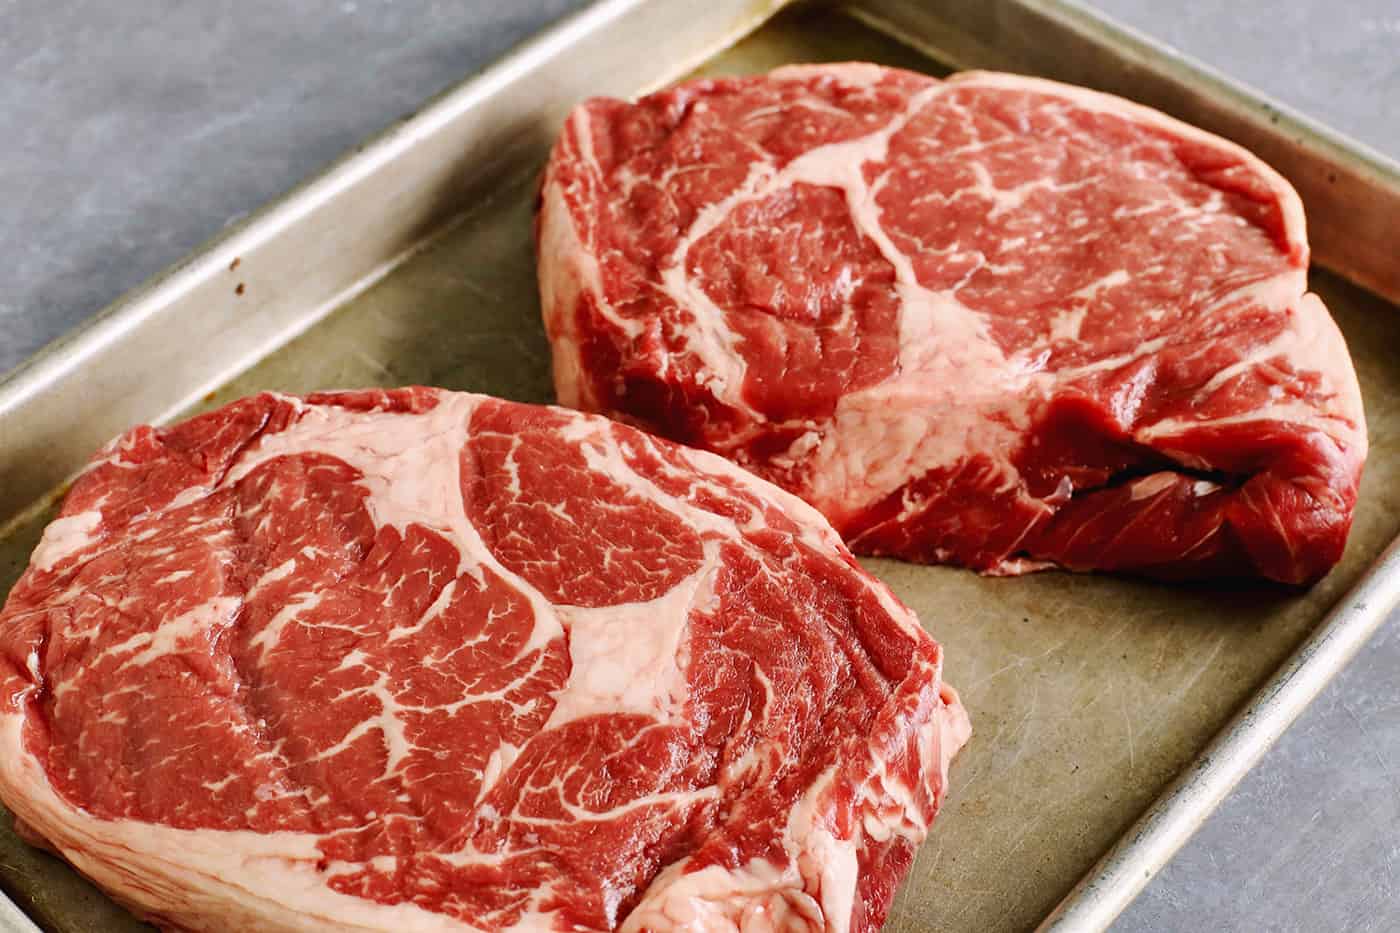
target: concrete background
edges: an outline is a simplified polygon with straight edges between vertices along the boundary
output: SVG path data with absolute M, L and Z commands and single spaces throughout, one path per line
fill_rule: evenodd
M 0 373 L 262 203 L 273 198 L 348 148 L 568 11 L 584 5 L 580 0 L 332 0 L 131 0 L 0 0 Z M 1115 926 L 1119 931 L 1182 930 L 1392 931 L 1400 928 L 1400 622 L 1393 617 L 1370 647 L 1304 716 Z M 1215 0 L 1178 4 L 1150 0 L 1093 0 L 1101 9 L 1400 159 L 1400 0 Z

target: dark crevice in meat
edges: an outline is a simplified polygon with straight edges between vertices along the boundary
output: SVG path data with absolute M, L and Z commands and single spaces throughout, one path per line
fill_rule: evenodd
M 1074 489 L 1072 496 L 1080 497 L 1101 491 L 1114 489 L 1125 486 L 1154 475 L 1166 475 L 1206 483 L 1224 490 L 1232 490 L 1241 487 L 1251 478 L 1251 474 L 1234 474 L 1220 470 L 1196 469 L 1178 464 L 1174 464 L 1167 468 L 1143 465 L 1135 465 L 1115 471 L 1108 480 L 1098 485 Z

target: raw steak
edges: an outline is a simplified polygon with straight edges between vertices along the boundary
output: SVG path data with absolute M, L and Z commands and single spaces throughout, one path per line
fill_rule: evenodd
M 0 795 L 26 827 L 132 909 L 166 928 L 197 930 L 799 929 L 866 930 L 877 927 L 941 800 L 948 760 L 969 734 L 965 712 L 940 680 L 941 650 L 885 587 L 861 570 L 815 510 L 713 455 L 684 449 L 599 417 L 417 387 L 396 391 L 253 397 L 164 431 L 141 426 L 109 445 L 80 478 L 0 615 Z
M 1301 201 L 1284 179 L 1243 149 L 1138 105 L 1088 90 L 1008 74 L 964 73 L 946 80 L 865 64 L 786 67 L 763 77 L 695 81 L 638 101 L 590 100 L 570 115 L 545 174 L 537 226 L 540 289 L 561 404 L 618 415 L 674 439 L 719 452 L 815 504 L 856 551 L 1012 573 L 1054 565 L 1175 577 L 1252 574 L 1296 583 L 1318 579 L 1342 555 L 1367 444 L 1358 386 L 1341 336 L 1319 298 L 1306 292 L 1308 252 Z

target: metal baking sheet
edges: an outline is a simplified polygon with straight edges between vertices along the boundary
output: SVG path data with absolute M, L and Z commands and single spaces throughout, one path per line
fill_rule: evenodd
M 1378 624 L 1400 591 L 1400 555 L 1380 557 L 1400 529 L 1400 332 L 1393 325 L 1400 269 L 1386 254 L 1400 238 L 1400 173 L 1395 166 L 1069 3 L 1046 0 L 863 0 L 846 8 L 799 6 L 770 17 L 781 2 L 707 0 L 703 17 L 684 0 L 604 0 L 457 88 L 104 314 L 94 325 L 51 348 L 0 387 L 0 593 L 19 576 L 65 478 L 105 439 L 135 422 L 163 420 L 255 391 L 427 383 L 533 401 L 549 401 L 548 351 L 538 318 L 529 233 L 534 179 L 562 116 L 581 97 L 603 93 L 629 97 L 684 75 L 752 72 L 795 61 L 868 59 L 941 74 L 955 67 L 999 67 L 1064 78 L 1123 93 L 1236 138 L 1274 162 L 1298 185 L 1308 205 L 1316 256 L 1337 272 L 1314 270 L 1313 284 L 1333 310 L 1353 349 L 1367 407 L 1372 449 L 1348 553 L 1336 571 L 1306 594 L 1263 585 L 1170 586 L 1108 577 L 1048 573 L 1012 580 L 869 560 L 947 647 L 947 673 L 972 710 L 976 734 L 954 765 L 949 801 L 895 905 L 888 930 L 1102 929 Z M 129 931 L 143 928 L 59 861 L 23 844 L 0 812 L 0 884 L 25 914 L 49 931 Z M 25 922 L 0 902 L 0 930 L 24 929 Z

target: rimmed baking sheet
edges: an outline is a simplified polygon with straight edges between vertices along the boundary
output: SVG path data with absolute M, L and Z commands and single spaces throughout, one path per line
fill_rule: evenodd
M 559 121 L 573 102 L 592 94 L 632 95 L 697 69 L 706 74 L 752 72 L 795 61 L 866 59 L 940 73 L 954 66 L 994 66 L 1074 78 L 1144 100 L 1240 138 L 1292 174 L 1308 201 L 1317 254 L 1357 281 L 1388 290 L 1382 262 L 1343 248 L 1338 238 L 1383 232 L 1385 204 L 1400 204 L 1394 167 L 1068 5 L 1030 0 L 981 4 L 876 0 L 841 9 L 799 6 L 765 22 L 776 3 L 709 1 L 700 20 L 690 3 L 600 3 L 473 79 L 140 292 L 0 385 L 0 524 L 0 592 L 16 579 L 49 513 L 42 501 L 105 438 L 135 421 L 161 419 L 255 391 L 427 383 L 533 401 L 551 400 L 547 347 L 539 323 L 529 228 L 535 178 Z M 878 560 L 867 563 L 909 603 L 947 648 L 947 678 L 962 690 L 978 731 L 955 765 L 949 801 L 896 903 L 888 929 L 1023 930 L 1036 926 L 1084 879 L 1057 921 L 1066 929 L 1102 928 L 1373 628 L 1400 586 L 1388 563 L 1361 594 L 1343 597 L 1399 531 L 1400 340 L 1391 303 L 1331 272 L 1314 271 L 1313 285 L 1332 309 L 1352 346 L 1368 409 L 1372 450 L 1347 558 L 1325 581 L 1304 594 L 1264 585 L 1176 585 L 1056 573 L 1007 580 Z M 0 819 L 0 884 L 27 914 L 52 931 L 130 930 L 140 926 L 60 862 L 21 843 Z M 1075 48 L 1070 75 L 1044 49 Z M 1240 717 L 1203 761 L 1198 757 L 1237 713 Z M 1161 797 L 1151 822 L 1133 825 Z

